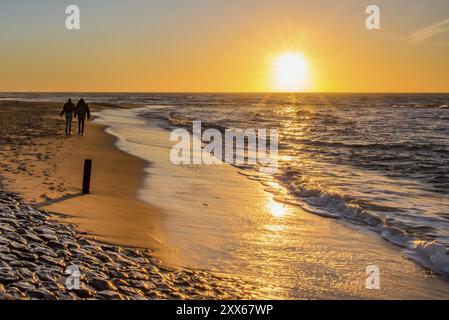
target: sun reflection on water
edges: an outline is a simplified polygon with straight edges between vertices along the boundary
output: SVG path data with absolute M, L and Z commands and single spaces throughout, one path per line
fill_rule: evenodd
M 272 215 L 276 218 L 281 218 L 285 217 L 288 213 L 288 209 L 285 205 L 285 204 L 278 202 L 273 199 L 273 197 L 270 197 L 268 200 L 267 204 L 267 208 Z

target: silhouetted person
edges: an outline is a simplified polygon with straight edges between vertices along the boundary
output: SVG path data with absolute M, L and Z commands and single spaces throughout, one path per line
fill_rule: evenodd
M 75 118 L 77 115 L 78 119 L 78 134 L 82 135 L 84 134 L 84 130 L 86 115 L 89 120 L 90 118 L 90 110 L 87 104 L 84 100 L 85 99 L 80 99 L 77 104 L 75 110 Z
M 65 113 L 66 121 L 66 134 L 69 135 L 71 134 L 72 124 L 73 115 L 74 115 L 75 106 L 71 100 L 70 98 L 64 105 L 62 111 L 60 115 L 62 117 Z

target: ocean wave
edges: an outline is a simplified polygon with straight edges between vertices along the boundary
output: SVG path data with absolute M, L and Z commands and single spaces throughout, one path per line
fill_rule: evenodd
M 437 226 L 441 226 L 445 223 L 449 225 L 449 221 L 443 217 L 422 217 L 411 215 L 406 211 L 397 207 L 376 204 L 368 201 L 364 201 L 345 194 L 327 190 L 319 186 L 311 187 L 301 183 L 299 179 L 293 179 L 299 175 L 293 170 L 288 170 L 279 174 L 275 177 L 277 181 L 281 181 L 281 185 L 285 186 L 292 198 L 277 198 L 278 202 L 295 205 L 308 212 L 328 218 L 342 219 L 367 228 L 380 234 L 381 237 L 391 243 L 404 248 L 406 256 L 426 267 L 436 272 L 449 275 L 449 256 L 448 252 L 449 238 L 444 238 L 438 234 Z M 422 223 L 426 220 L 434 227 L 420 225 L 420 218 Z M 405 221 L 413 219 L 414 223 L 411 225 Z M 250 177 L 251 173 L 246 175 Z
M 442 145 L 438 145 L 434 143 L 425 143 L 427 144 L 419 143 L 406 142 L 394 143 L 396 142 L 389 143 L 367 142 L 361 142 L 354 143 L 342 141 L 327 141 L 311 139 L 298 139 L 294 142 L 302 144 L 323 147 L 357 149 L 387 150 L 406 151 L 428 151 L 447 154 L 449 151 L 446 146 Z
M 416 240 L 412 241 L 410 247 L 403 253 L 408 257 L 414 260 L 420 264 L 428 268 L 433 270 L 438 273 L 448 275 L 449 273 L 449 256 L 447 248 L 443 245 L 435 241 L 426 241 Z
M 426 109 L 447 109 L 449 108 L 447 104 L 418 104 L 412 103 L 414 104 L 402 105 L 394 105 L 391 107 L 396 108 L 407 108 Z

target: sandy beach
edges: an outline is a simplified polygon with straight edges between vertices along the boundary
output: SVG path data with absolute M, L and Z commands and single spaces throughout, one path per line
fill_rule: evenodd
M 115 250 L 134 253 L 140 262 L 143 252 L 148 255 L 147 266 L 132 266 L 147 271 L 156 264 L 169 267 L 166 272 L 197 272 L 213 286 L 228 288 L 221 293 L 230 298 L 374 298 L 378 299 L 401 298 L 445 298 L 449 292 L 449 288 L 446 282 L 401 256 L 400 249 L 384 241 L 375 234 L 347 224 L 313 215 L 288 204 L 280 205 L 277 201 L 282 195 L 273 196 L 268 190 L 273 187 L 247 178 L 231 166 L 178 167 L 167 162 L 169 150 L 169 133 L 162 129 L 150 128 L 151 145 L 147 148 L 126 153 L 117 148 L 117 138 L 104 132 L 105 126 L 89 121 L 85 136 L 64 137 L 63 121 L 56 116 L 61 105 L 49 103 L 2 102 L 3 133 L 1 142 L 2 166 L 0 174 L 8 191 L 18 192 L 23 202 L 31 205 L 30 210 L 44 210 L 49 212 L 51 228 L 69 227 L 72 239 L 85 239 L 78 244 L 81 249 L 85 240 L 92 251 L 89 256 L 99 255 L 93 248 L 138 248 L 137 252 L 120 249 Z M 374 263 L 382 266 L 382 290 L 365 290 L 366 266 Z M 92 195 L 80 195 L 83 163 L 85 158 L 93 159 Z M 114 298 L 154 297 L 156 291 L 162 297 L 169 297 L 155 287 L 151 294 L 126 295 L 127 289 L 116 288 L 112 291 L 123 295 Z M 125 119 L 127 110 L 109 106 L 93 106 L 96 111 L 107 110 Z M 178 298 L 190 296 L 183 290 L 196 285 L 188 280 L 183 287 L 173 283 L 169 292 L 182 291 Z M 86 281 L 90 291 L 89 297 L 105 297 L 104 286 L 95 288 Z M 194 291 L 195 298 L 220 297 L 214 290 Z M 100 279 L 120 281 L 103 267 Z M 235 233 L 237 226 L 249 226 L 243 232 Z M 85 263 L 84 268 L 89 271 L 93 266 Z M 70 262 L 70 255 L 66 254 L 65 264 Z M 120 130 L 112 126 L 118 136 Z M 194 193 L 185 190 L 202 191 Z
M 0 144 L 2 159 L 0 198 L 0 298 L 5 299 L 163 299 L 210 298 L 222 294 L 224 298 L 250 297 L 251 292 L 232 279 L 222 280 L 205 272 L 184 270 L 162 266 L 159 260 L 154 258 L 154 250 L 161 250 L 160 241 L 156 240 L 158 233 L 156 225 L 161 219 L 157 209 L 137 199 L 136 192 L 142 181 L 141 173 L 146 163 L 137 158 L 126 154 L 113 147 L 115 138 L 104 133 L 104 127 L 96 124 L 87 124 L 89 138 L 78 136 L 66 137 L 60 133 L 63 122 L 54 116 L 58 109 L 58 105 L 14 102 L 2 102 L 0 108 L 2 123 L 2 137 Z M 83 160 L 87 156 L 95 161 L 91 195 L 81 195 L 80 186 Z M 66 288 L 65 268 L 76 265 L 81 271 L 81 288 L 70 290 Z M 141 232 L 142 223 L 148 232 Z
M 157 209 L 136 199 L 136 192 L 142 184 L 142 172 L 146 164 L 141 160 L 120 151 L 114 148 L 115 138 L 105 133 L 103 126 L 88 121 L 86 128 L 86 136 L 76 135 L 76 119 L 74 123 L 74 133 L 68 138 L 55 129 L 62 130 L 63 121 L 56 116 L 58 106 L 51 106 L 41 121 L 29 121 L 27 130 L 34 133 L 24 133 L 24 135 L 35 135 L 36 142 L 26 145 L 19 141 L 7 151 L 3 152 L 4 159 L 3 164 L 5 181 L 11 190 L 20 190 L 24 200 L 35 207 L 62 215 L 67 214 L 64 220 L 79 225 L 86 233 L 94 230 L 97 236 L 107 242 L 113 239 L 116 244 L 118 240 L 122 245 L 145 246 L 157 247 L 161 242 L 157 239 L 160 235 L 157 224 L 163 217 L 159 214 L 156 220 Z M 82 195 L 81 190 L 84 159 L 93 159 L 93 175 L 90 195 Z M 15 111 L 8 116 L 16 119 L 17 123 L 6 129 L 20 134 L 25 123 L 20 123 L 21 116 Z M 135 231 L 142 223 L 151 227 L 146 234 Z M 28 109 L 32 116 L 36 107 L 32 105 Z M 46 131 L 51 137 L 39 136 Z M 20 109 L 20 105 L 13 105 L 14 110 Z M 12 110 L 2 106 L 5 113 Z M 125 213 L 129 211 L 133 212 L 132 216 Z M 8 121 L 6 116 L 1 118 Z M 93 111 L 99 108 L 94 106 Z

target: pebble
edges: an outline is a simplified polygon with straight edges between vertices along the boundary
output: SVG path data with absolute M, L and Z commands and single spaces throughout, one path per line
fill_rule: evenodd
M 42 242 L 43 240 L 41 238 L 34 234 L 30 232 L 25 232 L 27 233 L 22 234 L 23 238 L 24 238 L 29 241 L 36 242 Z
M 35 254 L 25 252 L 21 252 L 13 251 L 11 253 L 15 254 L 16 256 L 22 260 L 29 261 L 36 261 L 38 258 L 39 257 Z
M 10 240 L 2 236 L 0 236 L 0 244 L 2 245 L 6 245 L 10 243 Z
M 82 284 L 79 289 L 74 289 L 72 290 L 78 297 L 83 298 L 89 298 L 94 296 L 95 295 L 95 291 L 91 288 L 84 284 Z
M 16 282 L 10 285 L 10 287 L 14 287 L 17 288 L 23 292 L 30 291 L 28 290 L 33 290 L 36 288 L 34 284 L 30 282 L 26 281 L 19 281 L 21 282 Z
M 45 270 L 38 270 L 37 272 L 36 270 L 36 275 L 39 279 L 43 281 L 47 281 L 56 282 L 57 278 L 54 274 L 54 273 L 49 272 Z
M 15 275 L 12 271 L 5 268 L 1 268 L 0 271 L 0 283 L 2 284 L 6 284 L 15 282 L 19 280 L 18 276 Z
M 63 244 L 59 242 L 55 241 L 48 241 L 46 245 L 51 248 L 55 250 L 62 250 L 66 248 L 67 247 Z
M 25 293 L 31 298 L 33 298 L 43 300 L 56 300 L 57 298 L 57 296 L 55 294 L 44 288 L 40 288 L 37 290 L 30 290 Z
M 90 285 L 96 289 L 100 291 L 108 290 L 117 291 L 117 287 L 111 282 L 107 280 L 99 278 L 94 278 L 89 280 L 88 280 Z
M 46 263 L 50 265 L 58 266 L 62 268 L 63 267 L 65 266 L 64 261 L 60 259 L 54 258 L 47 256 L 44 255 L 39 257 L 39 260 Z
M 27 299 L 28 296 L 24 293 L 23 293 L 18 289 L 14 287 L 11 287 L 4 291 L 3 298 L 3 299 L 8 300 L 22 300 Z
M 40 287 L 47 289 L 53 292 L 57 291 L 60 292 L 65 290 L 64 286 L 58 283 L 50 281 L 45 281 L 40 284 Z
M 124 300 L 124 296 L 121 294 L 115 291 L 107 290 L 103 290 L 105 291 L 101 291 L 97 292 L 96 296 L 100 299 L 111 300 Z
M 142 290 L 146 292 L 152 290 L 156 288 L 156 285 L 148 281 L 143 281 L 129 280 L 129 284 L 134 287 Z
M 124 286 L 119 286 L 120 292 L 121 292 L 127 295 L 134 296 L 143 296 L 144 292 L 140 290 L 135 288 Z
M 43 255 L 55 258 L 56 256 L 57 258 L 57 254 L 53 251 L 51 249 L 40 246 L 37 246 L 32 249 L 33 253 L 37 254 L 38 255 Z

